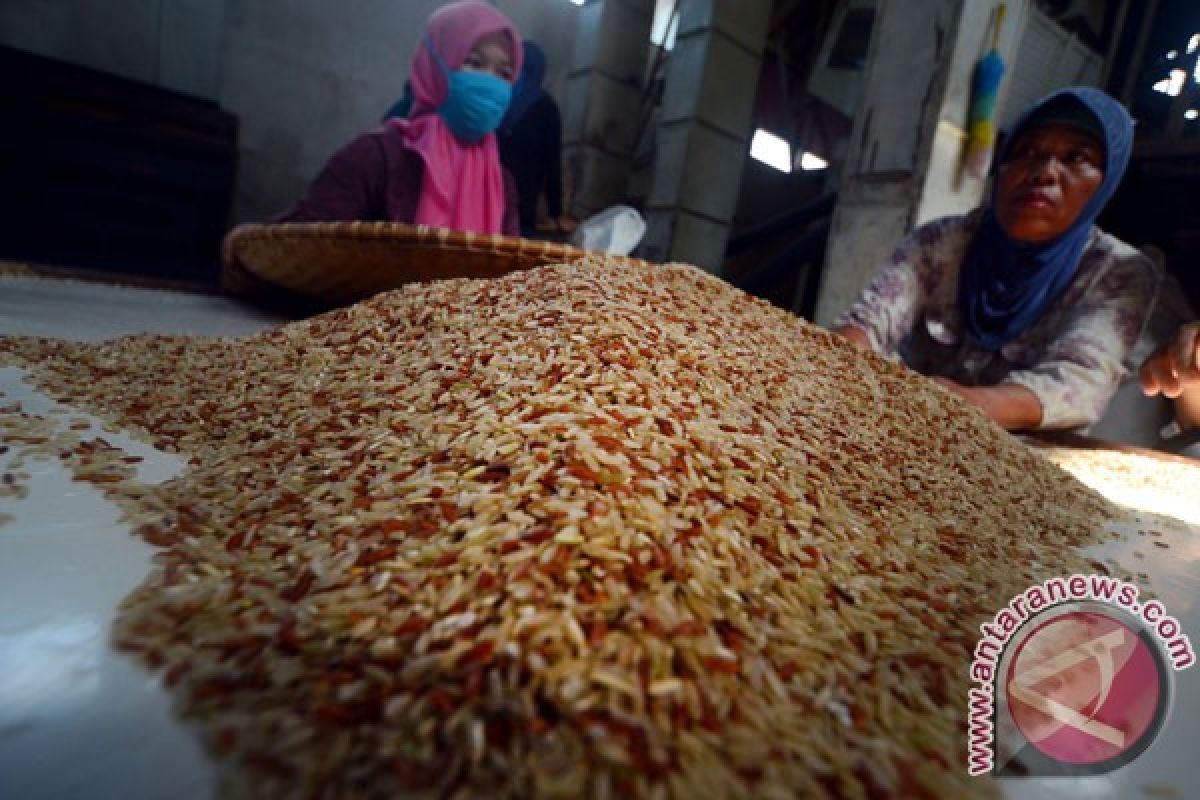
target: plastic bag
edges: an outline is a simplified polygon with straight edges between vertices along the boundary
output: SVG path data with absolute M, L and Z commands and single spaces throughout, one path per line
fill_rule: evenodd
M 578 227 L 571 238 L 571 243 L 580 248 L 618 255 L 629 255 L 641 241 L 646 229 L 646 225 L 640 213 L 634 208 L 617 204 L 584 220 Z

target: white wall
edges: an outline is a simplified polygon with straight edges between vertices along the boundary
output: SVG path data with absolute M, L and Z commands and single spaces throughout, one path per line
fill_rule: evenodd
M 287 207 L 301 192 L 330 154 L 356 133 L 373 127 L 400 93 L 423 20 L 438 3 L 432 1 L 356 0 L 351 3 L 333 3 L 328 0 L 290 0 L 286 3 L 226 0 L 220 105 L 240 117 L 240 163 L 235 218 L 261 220 Z
M 97 2 L 60 3 L 43 0 L 5 0 L 0 6 L 0 43 L 13 47 L 111 72 L 122 76 L 150 82 L 158 81 L 158 0 L 125 0 L 105 4 Z
M 966 213 L 978 206 L 985 195 L 986 179 L 974 176 L 964 171 L 962 160 L 966 144 L 972 82 L 976 64 L 991 48 L 994 17 L 992 4 L 967 2 L 963 7 L 949 66 L 945 74 L 945 90 L 918 203 L 913 220 L 914 227 L 940 217 Z M 1010 104 L 1009 97 L 1013 71 L 1022 69 L 1016 51 L 1024 40 L 1032 0 L 1008 0 L 1006 18 L 1000 32 L 997 49 L 1007 66 L 1005 77 L 998 92 L 996 124 L 1000 125 Z
M 224 0 L 12 0 L 0 2 L 0 44 L 71 62 L 214 100 L 219 90 L 221 25 Z
M 54 0 L 3 0 L 0 4 L 0 43 L 211 99 L 240 118 L 240 164 L 234 211 L 235 221 L 262 220 L 290 205 L 336 148 L 357 133 L 374 126 L 401 91 L 425 18 L 442 3 L 437 0 Z M 547 86 L 561 102 L 579 8 L 566 0 L 498 0 L 495 4 L 512 18 L 526 36 L 542 43 L 549 61 Z

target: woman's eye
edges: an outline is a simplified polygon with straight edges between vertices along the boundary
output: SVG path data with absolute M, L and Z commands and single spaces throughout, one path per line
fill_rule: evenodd
M 1069 163 L 1074 164 L 1079 164 L 1096 165 L 1100 162 L 1092 152 L 1085 150 L 1078 150 L 1072 152 L 1069 157 Z

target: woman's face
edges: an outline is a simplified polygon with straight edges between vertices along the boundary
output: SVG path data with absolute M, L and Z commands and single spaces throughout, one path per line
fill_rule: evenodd
M 509 41 L 505 34 L 496 32 L 486 35 L 480 38 L 468 54 L 460 68 L 464 71 L 489 73 L 511 84 L 514 79 Z
M 1021 133 L 1009 150 L 1007 158 L 998 168 L 997 181 L 996 217 L 1001 227 L 1012 240 L 1028 243 L 1041 243 L 1061 235 L 1074 223 L 1104 179 L 1104 146 L 1096 138 L 1074 126 L 1051 123 Z

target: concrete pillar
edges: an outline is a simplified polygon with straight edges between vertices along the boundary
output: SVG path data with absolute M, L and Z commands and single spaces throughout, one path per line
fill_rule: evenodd
M 994 3 L 981 0 L 925 0 L 919 3 L 883 0 L 877 10 L 864 86 L 843 171 L 820 287 L 815 322 L 825 326 L 848 307 L 910 229 L 936 217 L 966 212 L 980 204 L 986 182 L 960 172 L 974 63 L 990 48 L 990 25 Z M 1030 0 L 1009 0 L 1007 17 L 998 49 L 1010 68 L 1028 16 Z M 1007 74 L 998 102 L 1003 103 L 1009 79 Z
M 582 218 L 624 200 L 642 104 L 642 82 L 649 50 L 655 0 L 589 0 L 579 11 L 572 65 L 566 81 L 563 127 L 564 156 L 573 188 L 571 213 Z
M 747 156 L 754 97 L 772 4 L 771 0 L 682 0 L 678 33 L 668 66 L 661 117 L 657 132 L 654 173 L 646 208 L 648 231 L 640 251 L 644 257 L 655 261 L 676 260 L 694 264 L 719 273 L 735 209 L 743 166 Z

